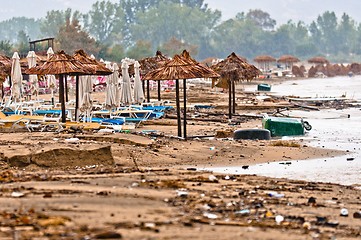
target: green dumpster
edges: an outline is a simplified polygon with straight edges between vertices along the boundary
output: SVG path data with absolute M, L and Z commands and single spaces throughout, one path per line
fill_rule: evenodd
M 271 85 L 267 84 L 258 84 L 257 89 L 259 91 L 271 91 Z
M 262 119 L 262 125 L 264 129 L 268 129 L 271 133 L 271 137 L 284 136 L 304 135 L 305 131 L 304 130 L 304 126 L 301 120 L 300 119 L 290 118 L 269 117 Z

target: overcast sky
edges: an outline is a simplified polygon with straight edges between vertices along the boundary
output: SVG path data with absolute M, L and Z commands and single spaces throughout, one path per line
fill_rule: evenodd
M 251 9 L 260 9 L 270 14 L 272 18 L 276 20 L 278 24 L 287 23 L 291 18 L 294 22 L 303 21 L 309 23 L 317 18 L 317 16 L 327 11 L 334 11 L 340 19 L 344 11 L 351 16 L 356 22 L 361 23 L 361 0 L 251 0 L 204 0 L 213 9 L 218 9 L 222 11 L 224 20 L 235 16 L 239 12 L 247 12 Z M 39 18 L 44 17 L 49 10 L 63 10 L 70 7 L 75 10 L 79 10 L 84 13 L 90 10 L 92 4 L 97 0 L 0 0 L 0 21 L 16 17 L 24 16 L 28 17 Z M 113 2 L 118 2 L 118 0 L 110 0 Z

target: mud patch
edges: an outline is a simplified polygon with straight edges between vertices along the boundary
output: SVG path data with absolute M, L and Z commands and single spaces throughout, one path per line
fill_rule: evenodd
M 105 147 L 88 150 L 86 149 L 82 150 L 78 149 L 64 148 L 53 149 L 36 153 L 24 155 L 17 155 L 4 159 L 10 166 L 15 167 L 25 167 L 31 164 L 41 167 L 49 168 L 68 167 L 84 166 L 95 165 L 110 165 L 114 164 L 114 160 L 112 155 L 110 145 Z

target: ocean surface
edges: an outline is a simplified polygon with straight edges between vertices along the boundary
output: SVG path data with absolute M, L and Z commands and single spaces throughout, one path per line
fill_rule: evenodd
M 329 182 L 347 185 L 357 185 L 361 187 L 361 111 L 360 107 L 339 110 L 329 109 L 318 111 L 299 111 L 301 110 L 286 112 L 291 116 L 304 117 L 312 126 L 312 130 L 301 137 L 295 139 L 303 139 L 307 145 L 312 146 L 331 149 L 346 150 L 348 154 L 331 158 L 323 158 L 311 160 L 304 160 L 281 162 L 275 162 L 250 166 L 247 170 L 241 167 L 208 168 L 203 170 L 210 170 L 216 172 L 235 174 L 255 174 L 264 176 L 323 182 Z M 272 87 L 272 94 L 315 98 L 337 98 L 344 97 L 361 102 L 361 76 L 348 77 L 344 77 L 324 78 L 319 78 L 300 80 L 290 80 L 277 85 L 272 85 L 272 79 L 268 82 Z M 252 91 L 256 89 L 244 89 L 247 91 Z M 290 137 L 284 137 L 284 139 L 293 139 Z

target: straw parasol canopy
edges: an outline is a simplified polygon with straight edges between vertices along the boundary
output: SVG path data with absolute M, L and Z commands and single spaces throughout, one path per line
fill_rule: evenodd
M 221 76 L 219 84 L 224 88 L 228 87 L 228 81 L 230 80 L 236 82 L 247 80 L 251 80 L 258 76 L 260 74 L 261 74 L 260 70 L 256 67 L 254 65 L 250 64 L 243 60 L 233 52 L 227 57 L 227 58 L 217 64 L 212 66 L 211 68 Z
M 327 59 L 321 56 L 318 56 L 308 59 L 308 63 L 315 64 L 327 64 L 330 62 Z
M 152 71 L 147 73 L 142 80 L 157 80 L 155 81 L 164 80 L 190 79 L 199 78 L 217 78 L 220 76 L 211 69 L 203 66 L 190 57 L 188 52 L 182 54 L 182 56 L 176 54 L 173 59 L 167 62 L 164 66 Z
M 261 74 L 260 70 L 253 65 L 248 63 L 240 58 L 233 51 L 227 58 L 217 64 L 212 66 L 212 69 L 219 73 L 221 77 L 219 82 L 215 85 L 220 87 L 229 89 L 229 118 L 233 117 L 232 116 L 232 91 L 233 93 L 233 113 L 235 113 L 235 82 L 246 80 L 251 80 Z
M 289 68 L 292 69 L 294 63 L 299 62 L 301 61 L 296 57 L 291 55 L 284 55 L 280 57 L 277 61 L 277 62 L 282 63 L 284 63 L 286 67 L 287 70 Z
M 106 67 L 105 66 L 105 65 L 99 62 L 95 59 L 87 55 L 84 51 L 84 50 L 81 49 L 76 51 L 73 57 L 84 65 L 90 68 L 94 68 L 95 72 L 95 75 L 108 75 L 112 74 L 112 71 Z
M 144 75 L 153 70 L 155 70 L 160 67 L 165 65 L 165 63 L 171 59 L 168 58 L 164 55 L 158 50 L 156 53 L 156 54 L 154 57 L 150 57 L 139 60 L 139 63 L 141 67 L 140 72 L 141 75 Z
M 89 75 L 96 74 L 96 70 L 90 66 L 84 65 L 80 62 L 71 56 L 67 54 L 63 51 L 58 51 L 60 52 L 53 54 L 43 65 L 33 67 L 25 71 L 28 74 L 32 74 L 45 75 L 49 74 L 58 75 L 66 74 L 71 75 L 81 74 L 82 75 Z
M 182 136 L 181 129 L 181 125 L 179 91 L 179 79 L 183 79 L 183 89 L 184 109 L 183 114 L 184 132 L 183 136 L 186 140 L 187 137 L 186 124 L 187 115 L 186 117 L 186 79 L 203 78 L 218 78 L 220 74 L 218 74 L 211 69 L 200 64 L 197 61 L 190 57 L 189 53 L 185 49 L 181 55 L 175 55 L 172 60 L 169 61 L 163 66 L 146 74 L 143 80 L 158 80 L 156 81 L 165 80 L 176 80 L 176 98 L 177 112 L 178 134 L 179 138 Z
M 276 62 L 276 59 L 274 57 L 267 55 L 261 55 L 256 57 L 255 56 L 254 61 L 258 63 L 259 68 L 263 70 L 264 71 L 268 71 L 270 68 L 270 63 L 275 62 Z
M 56 75 L 60 75 L 59 86 L 59 96 L 61 104 L 62 116 L 62 122 L 65 123 L 66 121 L 65 111 L 64 90 L 64 86 L 63 75 L 67 74 L 68 75 L 91 75 L 96 74 L 95 68 L 87 65 L 84 65 L 80 62 L 72 57 L 73 56 L 68 55 L 63 51 L 59 51 L 58 53 L 51 55 L 45 63 L 40 66 L 36 66 L 26 70 L 26 74 L 30 74 L 47 75 L 51 74 Z
M 277 62 L 286 63 L 293 63 L 300 62 L 300 58 L 299 60 L 297 57 L 290 55 L 282 55 L 277 61 Z
M 254 59 L 254 61 L 258 63 L 271 62 L 275 62 L 276 60 L 275 58 L 269 55 L 259 55 L 261 56 L 256 56 Z
M 10 75 L 11 72 L 12 60 L 8 57 L 4 55 L 0 55 L 0 65 L 4 66 L 2 67 L 5 72 L 6 73 L 8 74 L 6 75 Z

